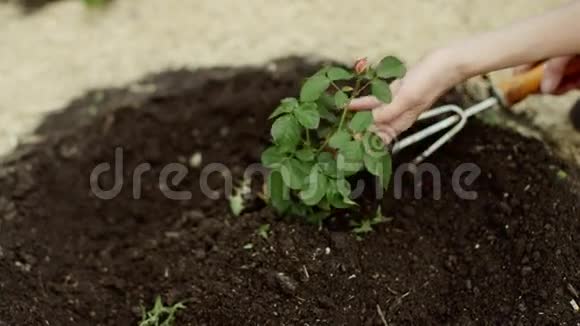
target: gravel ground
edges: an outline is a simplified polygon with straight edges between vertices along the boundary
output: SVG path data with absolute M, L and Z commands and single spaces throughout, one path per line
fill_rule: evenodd
M 273 58 L 295 54 L 351 61 L 360 55 L 375 59 L 385 54 L 397 54 L 412 63 L 428 50 L 456 38 L 506 24 L 518 18 L 539 13 L 564 2 L 560 0 L 429 0 L 384 0 L 350 1 L 297 0 L 293 1 L 269 0 L 198 0 L 194 1 L 172 0 L 118 0 L 106 10 L 89 10 L 79 1 L 70 0 L 51 4 L 32 14 L 24 15 L 11 3 L 0 3 L 0 78 L 0 127 L 0 152 L 6 152 L 23 136 L 35 126 L 42 114 L 63 106 L 73 98 L 92 88 L 125 85 L 147 74 L 171 68 L 227 65 L 262 64 Z M 558 137 L 568 153 L 580 157 L 580 136 L 572 132 L 563 111 L 579 94 L 574 94 L 560 99 L 544 98 L 531 99 L 523 105 L 535 114 L 537 123 Z

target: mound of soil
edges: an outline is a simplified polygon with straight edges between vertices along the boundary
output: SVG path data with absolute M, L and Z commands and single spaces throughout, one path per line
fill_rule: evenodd
M 24 145 L 4 161 L 0 170 L 0 325 L 136 325 L 140 318 L 140 306 L 150 306 L 158 293 L 168 303 L 186 300 L 187 309 L 179 313 L 176 325 L 538 325 L 576 324 L 580 319 L 570 303 L 580 290 L 579 198 L 572 183 L 576 172 L 551 155 L 541 142 L 472 120 L 463 132 L 428 161 L 441 171 L 442 189 L 440 201 L 433 199 L 433 179 L 425 175 L 422 181 L 423 199 L 414 199 L 414 182 L 405 182 L 400 200 L 389 193 L 384 201 L 385 213 L 393 221 L 377 225 L 374 232 L 358 240 L 349 230 L 317 227 L 279 218 L 258 202 L 239 218 L 230 214 L 227 199 L 210 200 L 200 190 L 201 168 L 213 162 L 224 163 L 238 179 L 246 165 L 257 162 L 268 141 L 268 115 L 281 98 L 296 95 L 301 79 L 317 68 L 295 58 L 277 62 L 271 69 L 248 68 L 169 72 L 149 78 L 134 87 L 91 93 L 50 118 L 37 130 L 41 139 L 38 144 Z M 90 172 L 103 161 L 114 165 L 116 147 L 123 148 L 123 184 L 119 194 L 110 200 L 99 199 L 90 188 Z M 165 164 L 183 161 L 189 168 L 183 181 L 169 186 L 174 190 L 189 190 L 192 199 L 169 200 L 158 179 Z M 463 186 L 478 193 L 477 200 L 463 200 L 451 189 L 454 169 L 467 161 L 478 165 L 482 172 L 473 184 Z M 133 170 L 144 161 L 152 166 L 143 175 L 141 185 L 133 181 Z M 116 179 L 110 170 L 98 179 L 102 188 L 111 189 Z M 223 193 L 223 179 L 213 174 L 208 184 Z M 255 231 L 266 222 L 272 227 L 268 238 L 260 237 Z M 201 165 L 188 163 L 195 152 L 201 159 Z M 134 187 L 141 189 L 140 199 L 134 199 Z

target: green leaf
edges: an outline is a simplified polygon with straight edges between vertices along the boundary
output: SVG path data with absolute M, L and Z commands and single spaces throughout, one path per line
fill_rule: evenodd
M 315 157 L 315 155 L 314 151 L 310 148 L 305 148 L 296 152 L 296 156 L 299 160 L 304 161 L 313 161 Z
M 364 158 L 364 164 L 367 171 L 372 174 L 376 176 L 382 176 L 383 174 L 383 161 L 381 157 L 376 157 L 372 155 L 365 155 Z
M 309 206 L 313 206 L 319 203 L 325 195 L 327 189 L 328 179 L 322 172 L 320 166 L 315 166 L 308 177 L 307 182 L 307 186 L 299 194 L 301 199 L 303 203 Z
M 388 188 L 392 172 L 392 164 L 390 155 L 386 155 L 379 157 L 371 155 L 364 155 L 364 161 L 365 167 L 369 173 L 379 177 L 382 185 L 386 189 Z
M 308 217 L 310 215 L 311 211 L 311 207 L 305 205 L 301 203 L 296 203 L 290 207 L 290 214 L 297 216 L 306 217 Z
M 232 212 L 235 216 L 239 216 L 246 207 L 246 200 L 247 196 L 252 192 L 250 187 L 251 183 L 251 179 L 244 179 L 240 185 L 240 186 L 236 187 L 233 192 L 228 199 L 229 201 L 230 208 Z
M 322 152 L 320 153 L 319 154 L 317 160 L 319 164 L 324 163 L 331 162 L 329 161 L 334 161 L 334 159 L 331 153 L 327 152 Z
M 382 178 L 382 183 L 383 187 L 386 191 L 388 189 L 390 181 L 392 174 L 392 164 L 391 155 L 387 155 L 382 158 L 383 172 Z
M 341 164 L 340 170 L 342 171 L 342 176 L 347 177 L 354 175 L 362 169 L 364 165 L 363 162 L 346 162 Z
M 371 125 L 373 121 L 373 117 L 371 112 L 357 112 L 353 117 L 349 124 L 350 129 L 354 132 L 360 132 L 364 131 Z
M 376 71 L 374 69 L 368 68 L 370 69 L 367 69 L 363 76 L 364 78 L 368 80 L 372 80 L 376 78 Z
M 256 232 L 258 236 L 259 236 L 266 240 L 268 239 L 270 230 L 270 224 L 261 224 Z
M 384 144 L 380 137 L 372 132 L 368 131 L 363 135 L 363 143 L 364 147 L 365 155 L 368 155 L 376 157 L 382 157 L 388 154 L 388 150 L 386 149 Z
M 391 221 L 392 219 L 393 218 L 388 218 L 383 215 L 381 206 L 379 205 L 377 208 L 375 215 L 371 220 L 371 224 L 374 225 Z
M 306 81 L 302 87 L 300 93 L 300 100 L 303 102 L 312 102 L 317 100 L 325 91 L 330 85 L 330 81 L 327 77 L 320 75 L 314 75 L 306 80 Z
M 326 75 L 326 74 L 331 67 L 327 65 L 325 65 L 312 76 L 321 76 L 325 77 Z
M 372 95 L 373 95 L 381 101 L 385 103 L 390 103 L 392 99 L 392 95 L 388 83 L 382 80 L 376 79 L 371 82 L 371 91 Z
M 268 119 L 272 119 L 283 114 L 285 114 L 291 112 L 291 108 L 287 106 L 281 105 L 275 109 L 275 110 L 268 118 Z
M 358 141 L 350 141 L 342 145 L 340 148 L 340 152 L 348 162 L 358 162 L 363 160 L 363 153 L 364 155 L 362 143 Z
M 356 173 L 362 169 L 364 165 L 363 160 L 364 153 L 363 148 L 361 142 L 355 141 L 351 141 L 346 144 L 340 148 L 339 152 L 339 156 L 337 158 L 337 168 L 342 174 L 342 176 L 350 176 Z
M 239 216 L 244 209 L 245 208 L 244 201 L 241 195 L 239 193 L 235 195 L 234 195 L 229 198 L 230 210 L 231 210 L 233 215 L 235 216 Z
M 327 72 L 327 76 L 331 81 L 342 80 L 346 80 L 350 79 L 354 77 L 354 75 L 348 71 L 342 68 L 338 67 L 330 67 Z
M 565 171 L 560 169 L 560 170 L 557 171 L 557 177 L 560 179 L 565 179 L 569 176 L 568 175 Z
M 335 189 L 337 188 L 331 187 L 329 185 L 329 188 L 327 192 L 326 197 L 328 201 L 333 207 L 341 209 L 348 208 L 354 205 L 346 203 L 345 204 L 344 197 Z
M 371 221 L 367 219 L 368 220 L 363 220 L 358 226 L 353 229 L 353 232 L 356 234 L 366 234 L 372 232 L 373 230 Z
M 334 96 L 335 105 L 339 108 L 344 108 L 348 103 L 349 102 L 349 98 L 347 94 L 342 91 L 337 91 Z
M 328 138 L 333 131 L 333 129 L 329 126 L 323 126 L 325 127 L 320 127 L 320 128 L 316 130 L 316 133 L 319 138 L 324 138 L 324 139 Z
M 344 197 L 347 198 L 350 196 L 351 190 L 351 186 L 349 182 L 345 179 L 339 179 L 337 180 L 336 181 L 336 188 L 339 193 Z
M 328 218 L 331 214 L 327 211 L 318 211 L 320 212 L 311 213 L 306 216 L 306 221 L 311 224 L 321 226 L 323 221 Z
M 298 108 L 299 103 L 298 102 L 295 98 L 286 98 L 281 101 L 281 103 L 278 107 L 269 117 L 269 119 L 272 119 L 280 115 L 291 112 L 297 108 Z
M 273 138 L 275 143 L 279 146 L 282 151 L 293 151 L 297 145 L 300 141 L 301 134 L 301 130 L 300 126 L 296 120 L 292 115 L 286 115 L 278 118 L 272 125 L 271 134 Z
M 381 60 L 375 69 L 378 77 L 383 78 L 400 78 L 404 76 L 406 72 L 406 69 L 402 61 L 395 57 L 391 56 L 387 56 Z
M 319 107 L 323 107 L 330 110 L 335 109 L 334 102 L 334 97 L 331 95 L 327 93 L 323 93 L 317 101 L 315 102 L 318 106 Z
M 263 151 L 261 157 L 261 161 L 264 166 L 270 168 L 274 168 L 280 166 L 281 162 L 286 158 L 285 154 L 281 152 L 280 151 L 277 147 L 272 146 Z
M 290 97 L 286 97 L 288 98 L 284 98 L 280 101 L 281 103 L 282 104 L 296 108 L 299 104 L 298 100 L 296 98 Z
M 325 198 L 323 198 L 317 205 L 317 207 L 325 211 L 329 211 L 331 209 L 329 201 Z
M 328 177 L 335 178 L 337 177 L 337 166 L 336 161 L 332 160 L 333 161 L 330 161 L 323 163 L 320 164 L 322 170 L 324 174 L 328 176 Z
M 301 125 L 308 129 L 317 129 L 320 121 L 320 116 L 315 103 L 303 103 L 297 110 L 293 111 L 294 115 Z
M 328 121 L 332 123 L 334 123 L 338 121 L 338 117 L 336 116 L 330 111 L 325 107 L 321 105 L 318 105 L 317 108 L 321 119 L 327 120 Z
M 346 131 L 341 129 L 341 130 L 336 131 L 331 137 L 329 141 L 329 146 L 336 149 L 340 148 L 349 142 L 352 138 L 350 134 Z
M 321 152 L 318 156 L 317 160 L 320 167 L 325 174 L 330 177 L 336 177 L 337 173 L 336 161 L 334 159 L 331 153 L 325 152 Z
M 285 161 L 284 162 L 280 169 L 284 183 L 291 189 L 297 190 L 301 189 L 304 185 L 305 179 L 309 172 L 308 167 L 304 165 L 296 159 L 292 158 Z
M 155 300 L 153 308 L 147 311 L 142 306 L 142 318 L 140 322 L 139 321 L 139 326 L 169 326 L 174 325 L 176 314 L 181 310 L 186 309 L 186 306 L 181 302 L 175 304 L 171 306 L 165 306 L 162 301 L 159 295 Z
M 291 203 L 288 189 L 284 183 L 281 172 L 276 170 L 270 172 L 268 179 L 268 191 L 270 203 L 275 209 L 282 213 L 284 213 L 289 207 Z

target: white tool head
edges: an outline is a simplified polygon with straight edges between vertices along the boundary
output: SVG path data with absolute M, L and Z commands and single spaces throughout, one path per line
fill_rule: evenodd
M 433 118 L 445 114 L 452 113 L 453 115 L 409 136 L 398 141 L 393 147 L 393 154 L 428 137 L 438 132 L 447 128 L 452 128 L 442 136 L 418 156 L 414 159 L 413 163 L 418 164 L 437 150 L 447 142 L 465 126 L 468 118 L 478 113 L 494 106 L 499 103 L 496 97 L 492 97 L 465 110 L 456 105 L 446 105 L 432 109 L 420 115 L 418 120 L 424 120 Z

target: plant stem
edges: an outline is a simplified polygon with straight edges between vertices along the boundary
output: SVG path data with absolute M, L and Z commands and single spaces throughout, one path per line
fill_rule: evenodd
M 341 109 L 343 109 L 340 122 L 339 123 L 339 127 L 338 125 L 337 131 L 342 129 L 342 127 L 344 123 L 348 110 L 347 105 L 346 105 Z
M 334 81 L 331 81 L 331 85 L 338 91 L 342 91 L 341 90 L 336 84 Z
M 310 145 L 310 134 L 308 129 L 306 129 L 306 142 L 308 145 L 309 147 Z
M 340 109 L 344 110 L 342 112 L 341 119 L 337 128 L 335 132 L 341 130 L 346 119 L 346 116 L 348 112 L 348 104 L 351 100 L 357 96 L 361 90 L 360 87 L 361 78 L 359 77 L 356 81 L 354 89 L 351 93 L 349 100 L 346 105 L 345 105 Z M 332 132 L 325 140 L 325 141 L 317 151 L 317 153 L 318 153 L 324 149 L 328 144 L 333 133 Z M 364 87 L 368 86 L 368 82 Z
M 359 89 L 354 96 L 355 97 L 356 97 L 371 84 L 372 80 L 368 82 Z
M 325 140 L 323 144 L 318 148 L 316 152 L 317 154 L 321 152 L 328 144 L 331 136 L 333 134 L 329 134 L 329 135 Z

